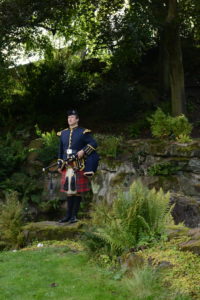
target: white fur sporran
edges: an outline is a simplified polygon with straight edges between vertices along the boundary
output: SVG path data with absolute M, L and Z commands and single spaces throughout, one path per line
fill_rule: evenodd
M 68 195 L 70 195 L 77 194 L 76 183 L 76 174 L 72 168 L 70 167 L 68 167 L 66 171 L 65 177 L 64 190 Z

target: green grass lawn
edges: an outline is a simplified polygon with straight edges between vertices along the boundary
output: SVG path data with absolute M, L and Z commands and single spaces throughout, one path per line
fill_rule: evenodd
M 109 272 L 89 262 L 87 256 L 82 252 L 76 252 L 70 251 L 65 248 L 41 248 L 43 249 L 25 251 L 11 252 L 13 251 L 0 253 L 0 300 L 18 299 L 22 300 L 37 299 L 56 299 L 79 300 L 96 300 L 127 299 L 131 299 L 130 295 L 124 286 L 122 282 L 114 280 Z

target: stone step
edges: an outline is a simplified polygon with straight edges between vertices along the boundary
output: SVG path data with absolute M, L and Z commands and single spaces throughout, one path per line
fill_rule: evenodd
M 83 232 L 83 227 L 84 221 L 80 221 L 76 223 L 71 224 L 65 223 L 60 223 L 53 221 L 43 221 L 39 222 L 35 222 L 29 223 L 24 226 L 23 227 L 22 236 L 23 244 L 26 245 L 35 241 L 53 240 L 57 240 L 74 239 L 80 237 Z

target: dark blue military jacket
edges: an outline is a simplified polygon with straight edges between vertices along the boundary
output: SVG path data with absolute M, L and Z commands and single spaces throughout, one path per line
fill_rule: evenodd
M 82 150 L 84 151 L 86 156 L 85 167 L 84 172 L 87 173 L 94 173 L 98 167 L 98 163 L 99 157 L 95 150 L 96 150 L 97 146 L 97 144 L 91 134 L 91 130 L 82 128 L 80 127 L 76 127 L 72 129 L 68 128 L 57 134 L 60 135 L 60 145 L 59 150 L 58 159 L 65 160 L 67 159 L 67 150 L 70 151 L 70 148 L 75 154 L 79 151 Z

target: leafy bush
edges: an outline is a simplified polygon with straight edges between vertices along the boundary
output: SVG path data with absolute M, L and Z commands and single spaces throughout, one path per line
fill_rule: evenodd
M 147 120 L 143 115 L 143 117 L 139 119 L 132 124 L 131 123 L 128 127 L 128 135 L 132 138 L 138 138 L 141 134 L 141 132 L 145 129 L 149 127 L 149 125 Z
M 148 175 L 154 176 L 159 175 L 170 175 L 175 174 L 182 169 L 181 168 L 181 167 L 172 162 L 164 162 L 162 163 L 158 163 L 153 165 L 148 168 Z
M 1 182 L 6 178 L 12 174 L 12 172 L 18 168 L 19 168 L 26 158 L 28 153 L 28 151 L 24 144 L 22 140 L 16 139 L 11 133 L 7 133 L 6 137 L 0 139 L 0 180 Z
M 5 203 L 1 204 L 0 209 L 0 241 L 3 241 L 8 247 L 17 248 L 22 244 L 20 232 L 21 234 L 21 228 L 23 224 L 22 217 L 23 219 L 23 209 L 22 205 L 18 200 L 18 196 L 16 192 L 11 192 L 13 193 L 7 194 Z
M 182 143 L 188 143 L 192 142 L 192 140 L 188 135 L 184 134 L 181 134 L 177 137 L 176 138 L 177 142 Z
M 0 187 L 5 191 L 11 191 L 13 190 L 17 192 L 20 200 L 23 204 L 23 205 L 27 205 L 29 201 L 33 202 L 38 203 L 41 201 L 41 193 L 43 188 L 41 184 L 39 184 L 38 177 L 37 175 L 37 178 L 33 177 L 31 177 L 24 172 L 16 172 L 12 174 L 12 175 L 2 182 L 0 183 Z M 36 200 L 37 197 L 37 202 Z
M 116 158 L 119 151 L 119 147 L 121 142 L 122 142 L 122 138 L 120 135 L 119 137 L 108 135 L 103 135 L 97 134 L 94 136 L 97 141 L 98 145 L 98 153 L 103 156 L 106 157 Z
M 162 138 L 177 138 L 181 136 L 182 135 L 189 137 L 190 134 L 192 129 L 192 125 L 189 123 L 187 118 L 183 115 L 181 115 L 176 117 L 172 117 L 168 115 L 166 115 L 159 107 L 156 111 L 148 120 L 150 122 L 151 126 L 152 135 L 155 137 Z
M 96 204 L 92 213 L 92 228 L 87 235 L 86 244 L 91 251 L 97 251 L 103 247 L 105 251 L 107 251 L 112 255 L 118 255 L 127 250 L 144 245 L 146 245 L 161 238 L 161 236 L 164 236 L 166 231 L 166 224 L 172 222 L 169 206 L 169 193 L 165 194 L 161 188 L 158 192 L 154 189 L 150 190 L 139 181 L 135 181 L 131 186 L 129 192 L 120 192 L 111 205 L 104 202 Z
M 38 159 L 45 163 L 50 163 L 53 159 L 57 158 L 58 151 L 59 139 L 54 129 L 50 132 L 46 132 L 42 133 L 42 132 L 37 125 L 35 126 L 36 130 L 36 134 L 42 139 L 43 147 L 40 149 L 34 149 L 35 152 L 36 150 L 39 154 Z

